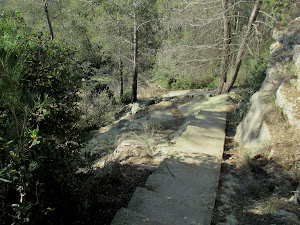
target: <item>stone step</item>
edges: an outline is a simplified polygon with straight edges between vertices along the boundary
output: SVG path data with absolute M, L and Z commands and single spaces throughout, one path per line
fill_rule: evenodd
M 212 118 L 202 119 L 197 118 L 198 115 L 197 115 L 193 118 L 191 118 L 188 125 L 190 125 L 198 127 L 207 128 L 212 130 L 213 131 L 217 131 L 221 132 L 225 130 L 226 122 L 227 121 L 216 118 Z
M 180 225 L 187 224 L 191 225 L 194 224 L 209 225 L 211 220 L 207 220 L 206 216 L 209 212 L 208 210 L 202 207 L 197 207 L 185 202 L 172 198 L 160 195 L 151 191 L 141 188 L 137 188 L 133 195 L 133 196 L 128 205 L 128 209 L 145 216 L 161 222 L 162 223 L 172 225 Z
M 220 111 L 228 110 L 226 109 L 231 106 L 231 102 L 229 96 L 224 94 L 225 95 L 219 95 L 211 98 L 207 98 L 193 102 L 182 105 L 178 107 L 184 116 L 196 115 L 197 113 L 201 111 L 206 110 L 210 112 L 216 112 L 220 113 Z
M 174 145 L 166 149 L 166 159 L 160 164 L 158 170 L 148 177 L 146 185 L 149 190 L 141 188 L 137 188 L 126 210 L 120 210 L 116 217 L 124 218 L 117 224 L 149 224 L 182 225 L 199 224 L 210 225 L 219 179 L 224 143 L 226 120 L 226 111 L 231 104 L 228 95 L 221 95 L 207 99 L 204 99 L 178 106 L 179 109 L 184 118 L 184 122 L 178 131 L 173 140 Z M 154 120 L 165 116 L 170 124 L 173 118 L 169 111 L 151 113 Z
M 213 180 L 207 180 L 203 182 L 200 180 L 198 184 L 188 182 L 181 180 L 176 179 L 170 175 L 163 174 L 157 173 L 152 173 L 149 177 L 146 183 L 148 189 L 162 195 L 184 201 L 196 206 L 203 207 L 211 211 L 206 215 L 205 215 L 208 219 L 211 218 L 214 206 L 217 188 L 218 188 L 218 183 L 217 179 Z
M 219 128 L 213 127 L 201 127 L 192 125 L 188 125 L 186 128 L 185 132 L 182 135 L 182 137 L 190 137 L 196 140 L 199 135 L 200 134 L 204 134 L 209 137 L 214 138 L 224 139 L 225 134 L 224 130 Z
M 132 211 L 124 208 L 121 208 L 116 214 L 112 222 L 111 221 L 111 225 L 142 225 L 140 224 L 147 225 L 167 225 L 154 220 Z
M 180 137 L 176 140 L 176 144 L 171 148 L 170 149 L 169 154 L 174 156 L 181 155 L 184 157 L 186 153 L 187 158 L 188 157 L 196 157 L 194 158 L 201 156 L 201 154 L 205 154 L 218 157 L 219 158 L 221 158 L 223 154 L 224 143 L 224 139 L 212 138 L 208 136 L 204 135 L 198 135 L 200 136 L 196 139 L 192 139 L 181 137 Z
M 175 159 L 165 159 L 160 165 L 158 169 L 155 173 L 158 173 L 164 175 L 171 176 L 178 181 L 184 183 L 188 183 L 201 188 L 206 186 L 212 188 L 218 188 L 214 186 L 219 182 L 220 167 L 220 163 L 213 160 L 211 156 L 203 156 L 204 163 L 198 165 L 194 164 L 185 163 Z
M 221 121 L 222 120 L 226 120 L 227 113 L 225 112 L 215 111 L 205 110 L 204 109 L 200 110 L 196 115 L 196 118 L 199 119 L 215 118 Z
M 222 160 L 220 155 L 222 154 L 220 152 L 219 156 L 215 155 L 207 154 L 201 152 L 206 152 L 211 153 L 207 151 L 191 152 L 189 152 L 189 149 L 186 149 L 182 147 L 174 147 L 169 149 L 169 159 L 170 157 L 173 159 L 178 161 L 179 162 L 195 165 L 210 169 L 216 169 L 220 170 Z
M 219 153 L 214 155 L 212 155 L 210 151 L 209 153 L 211 154 L 201 153 L 204 151 L 200 151 L 197 149 L 194 151 L 189 151 L 189 149 L 184 146 L 185 147 L 176 146 L 171 147 L 173 148 L 169 148 L 168 154 L 168 158 L 170 158 L 183 163 L 199 166 L 210 169 L 217 169 L 219 170 L 221 166 L 222 159 Z

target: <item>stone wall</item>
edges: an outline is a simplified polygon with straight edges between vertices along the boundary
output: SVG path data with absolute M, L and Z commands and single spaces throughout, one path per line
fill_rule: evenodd
M 278 104 L 286 114 L 291 124 L 300 127 L 299 121 L 300 103 L 300 17 L 294 21 L 284 28 L 276 29 L 273 33 L 273 37 L 276 41 L 270 48 L 271 58 L 266 73 L 266 77 L 260 89 L 260 91 L 255 93 L 251 98 L 249 111 L 238 127 L 235 138 L 239 145 L 252 149 L 254 154 L 264 148 L 268 147 L 271 137 L 266 121 L 266 118 L 270 111 L 270 108 L 268 103 L 276 93 Z M 295 78 L 290 74 L 294 67 L 294 72 L 296 76 Z M 293 95 L 293 99 L 287 95 Z M 295 62 L 295 66 L 290 65 Z

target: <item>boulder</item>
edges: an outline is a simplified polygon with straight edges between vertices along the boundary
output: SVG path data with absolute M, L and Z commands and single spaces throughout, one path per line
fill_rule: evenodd
M 271 138 L 269 130 L 267 125 L 265 122 L 265 118 L 269 111 L 268 103 L 264 100 L 269 96 L 263 92 L 257 92 L 251 97 L 250 104 L 251 105 L 249 111 L 243 120 L 238 126 L 237 131 L 235 136 L 235 140 L 242 146 L 253 149 L 253 154 L 255 154 L 255 150 L 258 150 L 269 146 Z

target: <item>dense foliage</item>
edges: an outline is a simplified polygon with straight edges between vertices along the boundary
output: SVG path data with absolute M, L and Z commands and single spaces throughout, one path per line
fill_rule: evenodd
M 34 34 L 25 26 L 24 21 L 19 12 L 9 12 L 1 15 L 0 22 L 0 128 L 1 170 L 0 174 L 1 190 L 1 221 L 5 224 L 13 223 L 18 224 L 29 221 L 32 214 L 35 220 L 44 213 L 47 208 L 61 205 L 65 200 L 70 201 L 70 196 L 73 181 L 71 177 L 74 169 L 71 165 L 72 159 L 77 155 L 73 152 L 76 148 L 76 134 L 78 130 L 76 126 L 79 116 L 77 107 L 78 97 L 77 93 L 78 85 L 78 75 L 72 71 L 72 64 L 71 59 L 74 54 L 65 44 L 51 41 L 42 33 Z

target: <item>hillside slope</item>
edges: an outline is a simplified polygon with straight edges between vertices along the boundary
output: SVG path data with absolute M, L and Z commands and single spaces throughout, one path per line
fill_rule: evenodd
M 227 119 L 227 139 L 224 153 L 220 186 L 213 224 L 299 224 L 300 212 L 299 204 L 300 156 L 300 137 L 299 133 L 300 111 L 300 17 L 287 26 L 274 30 L 273 37 L 276 41 L 270 48 L 271 58 L 267 71 L 266 77 L 259 91 L 251 97 L 249 111 L 240 124 L 236 124 L 233 117 L 233 112 Z

